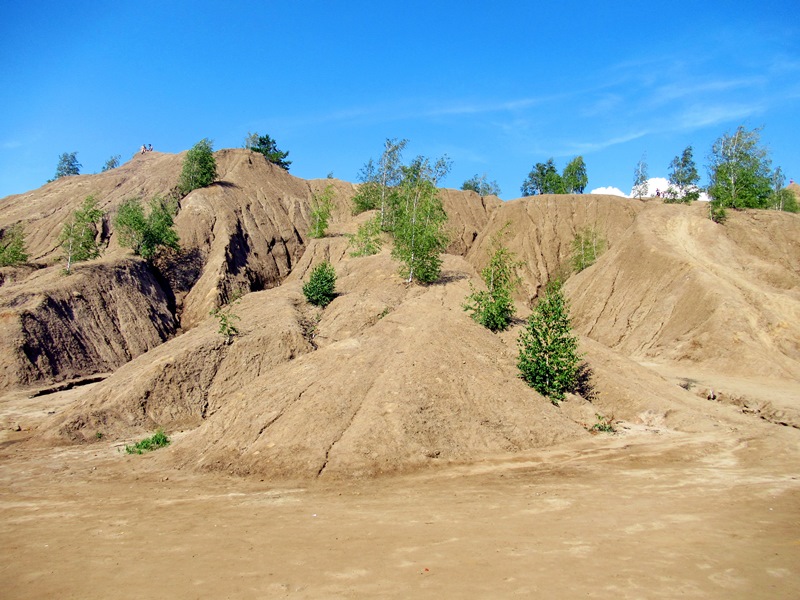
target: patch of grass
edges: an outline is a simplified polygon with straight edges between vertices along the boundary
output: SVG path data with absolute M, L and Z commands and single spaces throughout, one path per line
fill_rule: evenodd
M 170 441 L 166 434 L 159 428 L 153 436 L 142 440 L 133 445 L 126 445 L 125 450 L 127 454 L 142 454 L 146 452 L 155 450 L 168 445 Z
M 597 422 L 590 429 L 591 432 L 598 432 L 615 433 L 616 430 L 613 424 L 613 417 L 606 417 L 600 414 L 596 414 Z

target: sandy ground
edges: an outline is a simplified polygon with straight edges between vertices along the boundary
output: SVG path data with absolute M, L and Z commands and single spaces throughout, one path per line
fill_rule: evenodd
M 578 443 L 466 465 L 450 465 L 416 474 L 362 481 L 275 482 L 175 471 L 156 471 L 152 456 L 127 456 L 113 443 L 63 448 L 33 448 L 15 443 L 29 434 L 9 430 L 9 420 L 20 416 L 20 401 L 4 404 L 4 434 L 0 458 L 0 589 L 2 598 L 487 598 L 510 597 L 569 598 L 800 598 L 800 430 L 759 422 L 756 434 L 720 422 L 719 431 L 702 435 L 632 429 L 623 433 L 598 435 Z M 44 408 L 34 401 L 26 421 L 31 424 Z

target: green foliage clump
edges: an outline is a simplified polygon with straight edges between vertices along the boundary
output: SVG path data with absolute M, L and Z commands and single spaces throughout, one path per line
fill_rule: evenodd
M 574 194 L 583 194 L 585 189 L 588 184 L 588 179 L 586 165 L 582 156 L 576 156 L 564 169 L 561 176 L 565 193 Z
M 302 288 L 305 297 L 309 303 L 325 308 L 336 296 L 335 290 L 336 274 L 334 268 L 329 261 L 324 261 L 316 266 L 312 271 L 309 280 Z
M 359 214 L 367 210 L 380 209 L 380 227 L 385 231 L 391 230 L 393 222 L 393 209 L 397 204 L 397 189 L 403 179 L 402 153 L 409 140 L 386 139 L 383 152 L 377 164 L 371 158 L 365 165 L 359 173 L 359 179 L 362 183 L 357 194 L 353 197 L 353 214 Z
M 488 182 L 486 173 L 481 176 L 475 175 L 470 179 L 466 181 L 462 184 L 461 189 L 465 191 L 473 191 L 477 193 L 482 197 L 489 195 L 499 196 L 501 192 L 500 188 L 496 181 Z
M 568 301 L 564 295 L 559 280 L 548 284 L 544 295 L 535 306 L 518 340 L 519 353 L 518 358 L 518 366 L 522 378 L 539 393 L 549 398 L 556 406 L 565 396 L 566 392 L 574 390 L 578 382 L 579 365 L 581 357 L 577 350 L 578 344 L 577 337 L 573 334 L 569 315 Z
M 382 246 L 380 220 L 378 215 L 358 227 L 357 233 L 347 235 L 349 241 L 349 245 L 352 249 L 350 256 L 354 257 L 374 255 L 380 252 Z
M 179 239 L 174 229 L 174 217 L 177 213 L 177 201 L 156 197 L 151 201 L 149 214 L 145 214 L 140 198 L 131 198 L 124 201 L 120 207 L 114 222 L 115 227 L 120 237 L 121 246 L 132 248 L 134 253 L 148 260 L 152 259 L 163 249 L 180 250 Z
M 82 165 L 77 161 L 77 152 L 71 152 L 69 153 L 65 152 L 60 155 L 54 179 L 57 179 L 65 176 L 76 175 L 80 174 L 80 169 Z
M 66 264 L 65 270 L 68 275 L 71 271 L 71 267 L 74 262 L 80 262 L 97 258 L 100 254 L 100 250 L 96 240 L 96 226 L 102 217 L 103 213 L 97 206 L 97 200 L 92 196 L 88 196 L 84 201 L 81 207 L 73 212 L 70 218 L 63 226 L 59 240 L 61 244 Z
M 513 293 L 521 282 L 516 270 L 522 263 L 515 260 L 514 254 L 501 244 L 500 239 L 502 231 L 493 239 L 495 251 L 488 264 L 480 273 L 487 289 L 477 291 L 470 282 L 471 293 L 467 297 L 463 306 L 464 310 L 472 311 L 471 317 L 478 323 L 495 332 L 507 329 L 516 312 L 513 301 Z
M 311 228 L 308 235 L 313 238 L 320 238 L 325 237 L 332 210 L 335 191 L 333 185 L 327 185 L 321 195 L 313 194 L 312 200 L 311 221 Z
M 224 337 L 227 344 L 230 344 L 235 336 L 239 335 L 240 332 L 235 323 L 241 319 L 233 310 L 235 305 L 239 304 L 240 298 L 237 294 L 230 303 L 214 309 L 210 311 L 210 315 L 214 317 L 218 320 L 219 326 L 218 332 Z
M 530 196 L 540 194 L 560 194 L 564 193 L 564 183 L 555 166 L 554 159 L 550 158 L 546 163 L 536 163 L 521 187 L 522 196 Z
M 697 200 L 700 195 L 700 189 L 697 185 L 700 178 L 693 157 L 693 150 L 692 146 L 687 146 L 684 150 L 681 156 L 676 156 L 670 164 L 669 183 L 669 188 L 664 192 L 665 202 L 670 203 L 690 203 Z
M 590 429 L 591 432 L 598 432 L 613 433 L 617 431 L 614 425 L 614 417 L 607 417 L 601 414 L 597 413 L 596 415 L 597 421 Z
M 428 160 L 419 156 L 408 167 L 402 167 L 403 179 L 398 189 L 397 204 L 392 210 L 392 232 L 394 239 L 393 258 L 402 262 L 401 272 L 410 284 L 413 279 L 423 284 L 432 283 L 439 278 L 442 260 L 439 255 L 446 249 L 449 239 L 444 228 L 447 218 L 439 196 L 436 184 L 449 171 L 450 163 L 446 157 L 441 158 L 435 165 L 431 166 Z
M 102 172 L 108 171 L 118 167 L 120 165 L 121 155 L 114 155 L 109 158 L 106 162 L 102 168 Z
M 536 163 L 521 186 L 522 196 L 530 196 L 540 194 L 582 194 L 588 184 L 588 180 L 585 163 L 582 156 L 576 156 L 564 169 L 562 174 L 558 174 L 553 157 L 545 163 Z
M 770 199 L 769 208 L 776 210 L 797 213 L 798 207 L 797 197 L 793 191 L 784 187 L 785 181 L 785 177 L 780 166 L 774 170 L 771 180 L 773 193 Z
M 733 134 L 726 133 L 714 142 L 709 160 L 710 183 L 708 189 L 709 196 L 723 208 L 767 208 L 772 195 L 771 164 L 767 149 L 760 145 L 760 128 L 749 131 L 740 125 Z
M 796 213 L 800 211 L 800 207 L 798 205 L 797 196 L 789 189 L 784 188 L 777 191 L 771 199 L 771 203 L 770 208 L 781 211 Z
M 249 133 L 245 140 L 245 148 L 264 155 L 269 162 L 278 166 L 288 171 L 292 161 L 286 160 L 289 154 L 289 151 L 283 152 L 278 149 L 276 142 L 268 135 L 260 135 L 257 133 Z
M 598 234 L 595 228 L 588 226 L 576 232 L 572 242 L 572 252 L 571 263 L 574 271 L 577 273 L 592 265 L 597 259 L 606 249 L 606 240 Z
M 5 266 L 12 266 L 21 264 L 27 262 L 28 256 L 25 250 L 24 231 L 22 225 L 18 223 L 5 229 L 0 232 L 0 267 Z
M 154 435 L 149 438 L 146 438 L 132 445 L 126 445 L 125 450 L 127 454 L 142 454 L 169 445 L 170 440 L 163 431 L 164 430 L 158 429 Z
M 714 200 L 709 201 L 709 218 L 716 223 L 720 224 L 724 224 L 727 219 L 727 212 L 725 208 L 720 201 Z
M 213 153 L 213 142 L 206 137 L 189 150 L 183 162 L 181 175 L 177 186 L 181 194 L 186 195 L 196 189 L 205 187 L 216 181 L 218 177 L 215 159 Z

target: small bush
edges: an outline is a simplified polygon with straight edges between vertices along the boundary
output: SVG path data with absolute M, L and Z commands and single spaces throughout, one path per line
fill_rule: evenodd
M 713 199 L 709 204 L 709 218 L 716 223 L 720 224 L 724 224 L 727 218 L 727 212 L 724 206 L 719 202 Z
M 333 266 L 326 260 L 315 267 L 312 272 L 309 280 L 303 287 L 303 292 L 306 298 L 310 303 L 323 308 L 327 306 L 335 297 L 335 289 L 336 275 Z
M 597 259 L 606 249 L 607 245 L 605 238 L 601 237 L 593 227 L 588 226 L 577 232 L 571 244 L 573 252 L 571 259 L 572 266 L 575 272 L 578 273 L 595 263 Z
M 590 429 L 591 432 L 601 432 L 612 433 L 616 432 L 616 430 L 613 423 L 614 417 L 606 417 L 600 414 L 596 414 L 597 421 Z
M 187 155 L 183 162 L 178 188 L 181 194 L 186 195 L 196 189 L 205 187 L 216 181 L 218 176 L 215 159 L 213 153 L 213 142 L 205 137 L 188 151 Z
M 356 235 L 347 235 L 349 245 L 352 249 L 349 256 L 356 257 L 373 255 L 379 253 L 382 245 L 380 219 L 376 216 L 358 227 Z
M 24 248 L 25 243 L 24 238 L 24 232 L 21 224 L 17 224 L 0 231 L 0 266 L 13 266 L 27 262 L 28 256 Z
M 326 236 L 329 218 L 330 220 L 333 204 L 333 199 L 335 192 L 333 185 L 327 185 L 321 195 L 314 194 L 312 200 L 311 221 L 311 228 L 308 235 L 313 238 L 322 238 Z
M 518 341 L 519 350 L 518 365 L 522 378 L 539 393 L 550 398 L 551 402 L 556 405 L 565 398 L 565 393 L 576 389 L 579 362 L 582 356 L 578 353 L 578 340 L 572 329 L 569 314 L 568 302 L 563 293 L 560 282 L 556 281 L 548 284 L 545 294 L 536 304 Z
M 146 452 L 155 450 L 162 447 L 169 445 L 170 440 L 160 428 L 153 436 L 142 440 L 133 445 L 126 445 L 125 450 L 127 454 L 142 454 Z
M 482 270 L 481 275 L 488 290 L 477 291 L 470 283 L 471 294 L 467 296 L 463 308 L 468 311 L 472 311 L 471 317 L 478 323 L 495 332 L 507 329 L 516 312 L 513 301 L 513 293 L 521 282 L 516 270 L 522 263 L 515 260 L 514 254 L 504 247 L 500 241 L 505 226 L 493 240 L 495 251 L 488 265 Z
M 218 332 L 225 337 L 226 343 L 230 344 L 235 336 L 239 335 L 239 331 L 234 322 L 241 320 L 239 316 L 233 312 L 233 308 L 241 299 L 237 296 L 228 304 L 224 306 L 216 308 L 210 311 L 210 315 L 215 317 L 219 323 L 219 327 Z
M 88 196 L 84 201 L 81 207 L 73 212 L 68 221 L 63 225 L 61 234 L 59 238 L 66 263 L 65 272 L 69 275 L 73 263 L 94 259 L 100 256 L 100 249 L 96 241 L 97 225 L 102 218 L 103 212 L 97 208 L 97 202 L 93 196 Z
M 179 239 L 173 227 L 174 223 L 174 217 L 177 212 L 177 203 L 173 200 L 167 200 L 157 197 L 150 202 L 150 212 L 146 217 L 140 199 L 132 198 L 125 200 L 122 204 L 114 221 L 114 225 L 120 237 L 120 245 L 132 248 L 135 254 L 149 260 L 155 257 L 161 249 L 180 250 Z

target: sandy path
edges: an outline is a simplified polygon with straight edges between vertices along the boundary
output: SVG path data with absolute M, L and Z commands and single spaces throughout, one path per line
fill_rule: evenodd
M 110 446 L 21 452 L 13 445 L 4 450 L 0 467 L 0 542 L 4 550 L 0 583 L 3 598 L 373 598 L 377 597 L 416 598 L 579 597 L 602 598 L 800 598 L 800 477 L 797 458 L 797 430 L 772 425 L 774 436 L 749 440 L 730 428 L 702 437 L 679 434 L 600 436 L 571 446 L 467 466 L 450 466 L 437 471 L 374 481 L 291 485 L 184 473 L 153 473 L 150 458 L 122 456 Z

